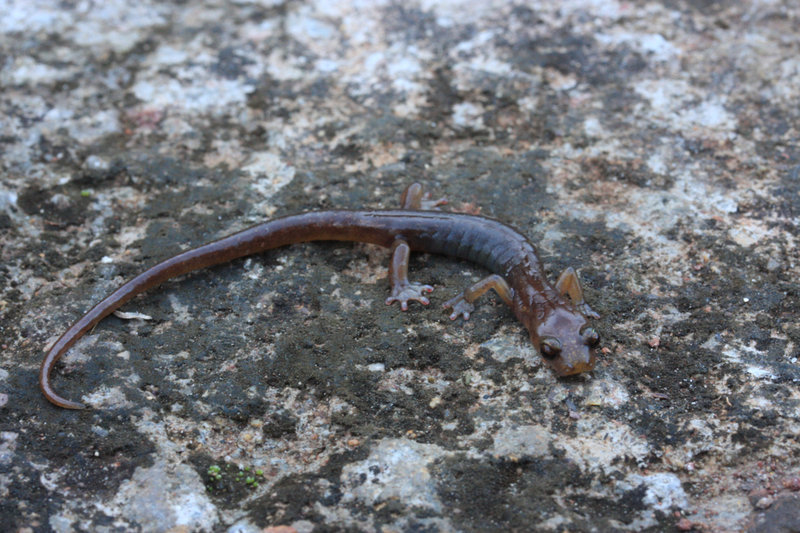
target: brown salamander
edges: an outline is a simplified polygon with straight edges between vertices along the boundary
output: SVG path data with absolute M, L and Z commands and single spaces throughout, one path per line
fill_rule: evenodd
M 422 186 L 415 183 L 406 188 L 401 199 L 402 210 L 347 211 L 343 210 L 319 211 L 277 218 L 166 259 L 130 280 L 97 304 L 66 331 L 49 350 L 41 365 L 39 383 L 44 396 L 52 403 L 65 408 L 80 409 L 83 405 L 59 396 L 51 386 L 50 376 L 56 362 L 82 336 L 100 321 L 137 295 L 172 278 L 200 269 L 289 244 L 321 240 L 365 242 L 391 248 L 392 254 L 389 270 L 391 293 L 385 304 L 398 302 L 404 311 L 412 299 L 426 305 L 430 302 L 423 294 L 434 290 L 431 286 L 410 282 L 407 276 L 410 251 L 436 253 L 472 261 L 494 272 L 445 303 L 443 307 L 452 309 L 451 320 L 461 316 L 468 319 L 475 300 L 491 288 L 495 291 L 528 330 L 532 341 L 550 367 L 561 376 L 590 371 L 595 365 L 594 347 L 599 343 L 598 333 L 587 324 L 587 319 L 599 317 L 585 302 L 578 277 L 572 268 L 566 268 L 554 286 L 548 282 L 535 248 L 524 236 L 505 224 L 485 217 L 431 210 L 424 210 L 442 203 L 423 200 Z

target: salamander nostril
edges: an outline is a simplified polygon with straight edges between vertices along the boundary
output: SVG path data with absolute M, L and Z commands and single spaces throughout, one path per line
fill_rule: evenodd
M 594 328 L 589 327 L 583 330 L 581 334 L 583 339 L 585 343 L 591 347 L 595 346 L 599 343 L 600 339 L 599 335 Z

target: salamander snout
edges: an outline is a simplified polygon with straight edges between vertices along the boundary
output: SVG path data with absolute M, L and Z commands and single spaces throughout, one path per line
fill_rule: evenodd
M 545 363 L 561 376 L 573 375 L 592 370 L 595 364 L 595 348 L 599 342 L 599 335 L 594 329 L 586 325 L 586 319 L 581 315 L 562 310 L 554 313 L 542 324 L 537 329 L 538 339 L 534 339 L 534 343 L 538 346 Z

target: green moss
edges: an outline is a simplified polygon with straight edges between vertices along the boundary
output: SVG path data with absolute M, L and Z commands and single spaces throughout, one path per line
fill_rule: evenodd
M 256 469 L 252 466 L 241 467 L 232 463 L 226 463 L 222 465 L 215 464 L 209 465 L 206 471 L 207 477 L 206 490 L 211 493 L 220 494 L 230 492 L 237 492 L 240 488 L 244 487 L 252 489 L 259 487 L 259 481 L 263 481 L 264 477 L 263 470 Z

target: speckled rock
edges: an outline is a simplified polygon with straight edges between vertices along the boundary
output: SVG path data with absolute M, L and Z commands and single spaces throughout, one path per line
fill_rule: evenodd
M 10 0 L 0 4 L 0 519 L 4 531 L 443 531 L 792 531 L 800 514 L 800 242 L 800 7 L 788 0 L 728 2 L 512 1 L 409 1 L 58 2 Z M 93 304 L 128 278 L 174 253 L 281 214 L 324 208 L 394 208 L 404 187 L 415 179 L 450 201 L 448 209 L 491 216 L 510 223 L 537 243 L 551 277 L 569 266 L 579 269 L 603 339 L 598 365 L 590 375 L 561 380 L 544 366 L 520 325 L 496 297 L 487 296 L 468 322 L 448 320 L 439 305 L 486 273 L 474 265 L 436 256 L 414 255 L 412 277 L 435 287 L 430 308 L 387 308 L 386 252 L 373 246 L 320 243 L 287 247 L 182 277 L 132 301 L 75 345 L 53 373 L 57 390 L 92 407 L 78 413 L 53 407 L 37 391 L 37 372 L 46 347 Z

